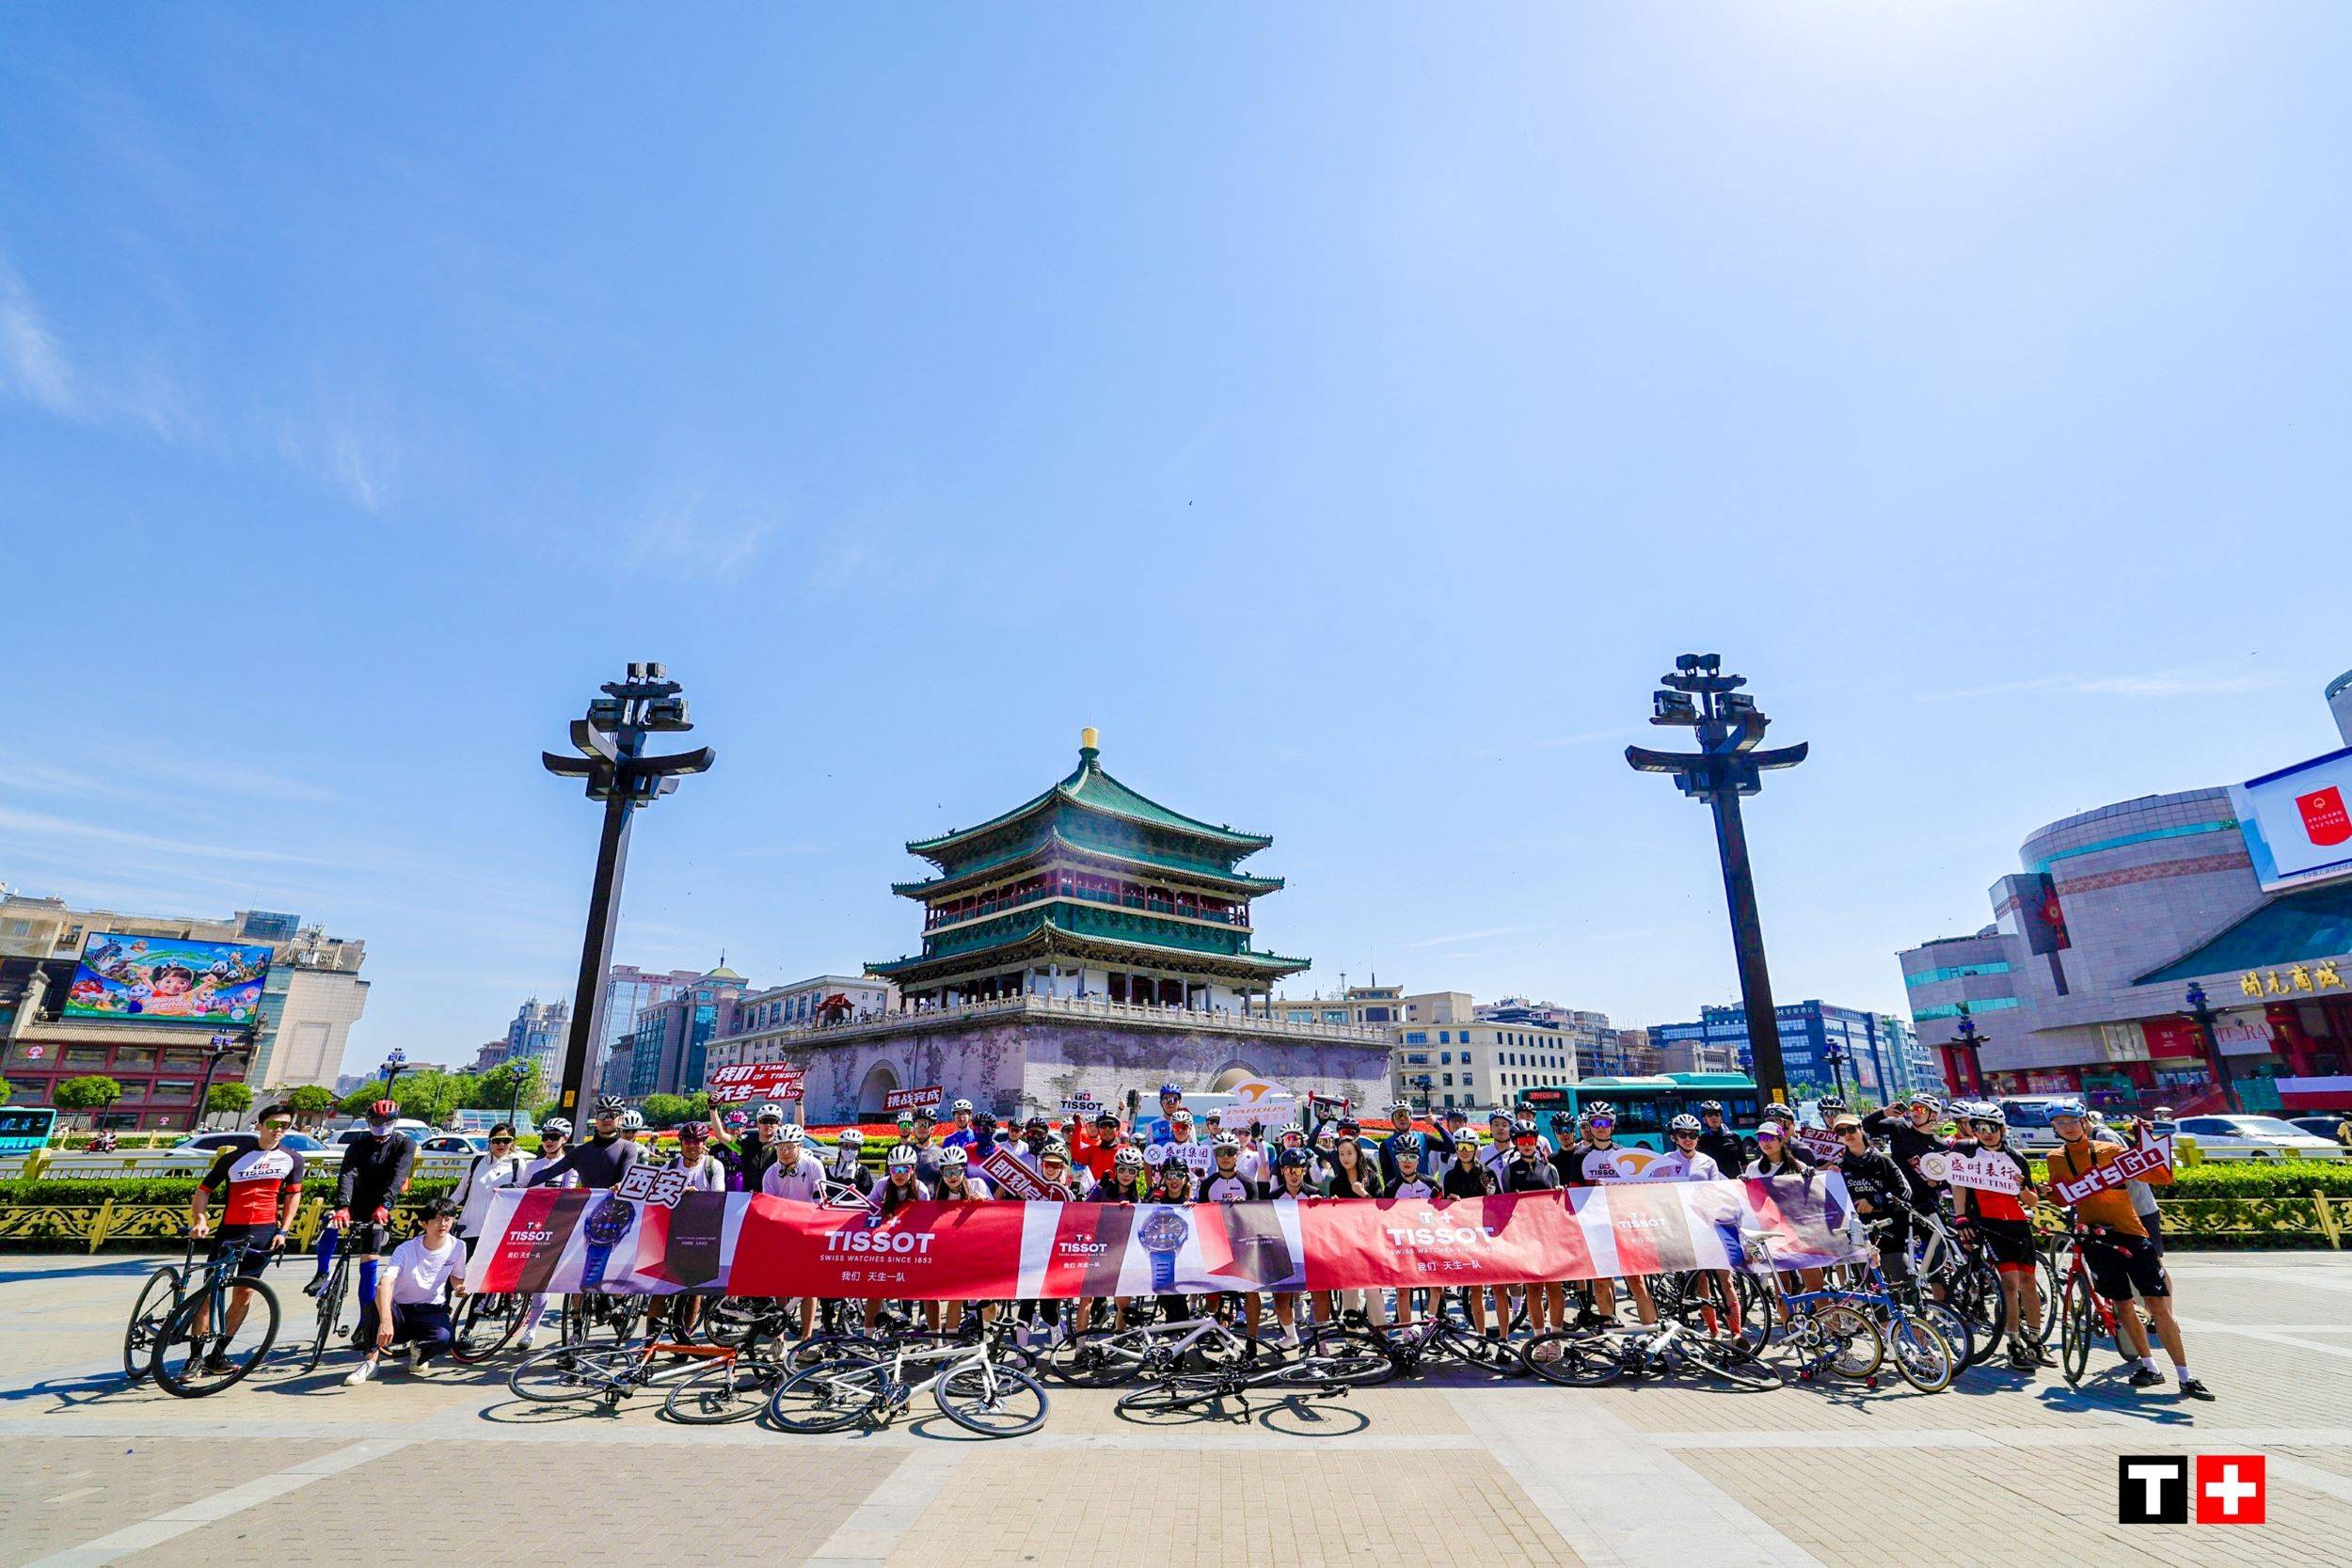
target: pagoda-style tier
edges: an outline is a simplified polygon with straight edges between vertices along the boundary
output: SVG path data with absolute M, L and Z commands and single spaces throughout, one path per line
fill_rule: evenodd
M 940 868 L 937 878 L 894 885 L 894 892 L 925 904 L 924 949 L 918 956 L 867 965 L 868 972 L 893 980 L 915 1009 L 1010 994 L 1061 995 L 1246 1012 L 1266 996 L 1273 981 L 1310 967 L 1306 961 L 1251 950 L 1251 900 L 1284 884 L 1238 871 L 1237 863 L 1271 844 L 1271 839 L 1190 817 L 1152 801 L 1104 772 L 1089 728 L 1075 770 L 1051 788 L 980 826 L 907 844 L 907 849 Z

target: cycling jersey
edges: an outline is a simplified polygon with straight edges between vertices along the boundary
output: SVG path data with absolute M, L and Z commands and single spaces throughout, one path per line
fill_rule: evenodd
M 1427 1175 L 1417 1172 L 1411 1179 L 1400 1178 L 1390 1186 L 1386 1196 L 1396 1198 L 1435 1199 L 1446 1196 L 1442 1180 L 1432 1180 Z
M 1378 1146 L 1383 1180 L 1392 1184 L 1397 1175 L 1395 1149 L 1405 1140 L 1411 1139 L 1418 1143 L 1422 1158 L 1422 1167 L 1425 1172 L 1452 1160 L 1453 1139 L 1443 1132 L 1434 1129 L 1429 1132 L 1400 1131 L 1392 1133 Z
M 1908 1199 L 1908 1185 L 1897 1162 L 1885 1154 L 1867 1148 L 1862 1153 L 1847 1152 L 1838 1167 L 1851 1196 L 1870 1206 L 1872 1218 L 1883 1219 L 1895 1213 L 1895 1203 Z
M 364 1218 L 388 1206 L 409 1180 L 417 1145 L 398 1132 L 387 1137 L 362 1136 L 345 1147 L 338 1180 L 335 1207 Z
M 307 1164 L 302 1154 L 280 1144 L 276 1149 L 262 1150 L 257 1138 L 241 1137 L 223 1146 L 199 1186 L 208 1195 L 227 1189 L 220 1222 L 225 1226 L 277 1226 L 283 1196 L 300 1192 Z
M 1200 1197 L 1204 1201 L 1226 1203 L 1257 1200 L 1264 1196 L 1259 1185 L 1236 1174 L 1230 1176 L 1212 1175 L 1200 1188 Z
M 750 1137 L 731 1142 L 720 1142 L 713 1149 L 732 1169 L 739 1190 L 756 1192 L 765 1190 L 764 1177 L 781 1154 L 780 1143 L 761 1140 L 755 1132 Z
M 690 1165 L 681 1154 L 674 1157 L 665 1168 L 683 1172 L 686 1176 L 686 1192 L 723 1193 L 728 1190 L 728 1171 L 721 1161 L 707 1152 L 699 1161 Z
M 979 1133 L 971 1128 L 950 1130 L 940 1141 L 941 1148 L 961 1147 L 972 1148 L 978 1144 Z
M 1442 1180 L 1443 1193 L 1450 1197 L 1479 1197 L 1489 1195 L 1495 1190 L 1492 1175 L 1482 1163 L 1475 1163 L 1466 1170 L 1457 1161 L 1447 1165 Z
M 1559 1189 L 1560 1182 L 1551 1164 L 1541 1157 L 1509 1162 L 1500 1190 L 1504 1193 L 1514 1193 Z
M 1580 1144 L 1560 1152 L 1552 1163 L 1561 1186 L 1577 1187 L 1621 1180 L 1615 1159 L 1622 1150 L 1613 1144 L 1605 1146 Z
M 1886 1139 L 1890 1155 L 1905 1179 L 1909 1200 L 1915 1209 L 1930 1210 L 1936 1206 L 1941 1184 L 1927 1178 L 1917 1167 L 1921 1156 L 1945 1148 L 1944 1140 L 1932 1132 L 1920 1132 L 1907 1117 L 1883 1108 L 1867 1114 L 1862 1119 L 1866 1133 Z
M 1952 1153 L 1979 1158 L 2005 1158 L 2016 1167 L 2021 1189 L 2020 1194 L 2007 1194 L 1977 1189 L 1957 1189 L 1965 1194 L 1970 1212 L 1979 1218 L 2022 1225 L 2031 1217 L 2023 1196 L 2022 1186 L 2030 1180 L 2030 1168 L 2026 1159 L 2016 1150 L 2004 1145 L 1990 1149 L 1973 1138 L 1954 1141 L 1948 1148 Z
M 531 1160 L 524 1167 L 523 1183 L 528 1186 L 544 1184 L 559 1188 L 578 1187 L 580 1179 L 566 1168 L 554 1178 L 544 1183 L 537 1180 L 540 1176 L 562 1164 L 562 1156 L 541 1155 Z
M 616 1133 L 612 1137 L 595 1136 L 567 1149 L 564 1155 L 528 1180 L 528 1186 L 549 1185 L 564 1173 L 576 1174 L 581 1186 L 596 1190 L 612 1188 L 644 1156 L 643 1148 Z
M 2071 1205 L 2079 1220 L 2131 1236 L 2145 1236 L 2148 1232 L 2126 1187 L 2111 1187 L 2085 1196 Z M 2126 1152 L 2120 1143 L 2088 1140 L 2073 1145 L 2063 1142 L 2046 1157 L 2052 1183 L 2075 1180 L 2113 1163 Z M 2151 1173 L 2152 1180 L 2163 1184 L 2170 1181 L 2169 1171 Z
M 758 1190 L 770 1196 L 808 1202 L 821 1201 L 828 1180 L 828 1171 L 821 1161 L 803 1151 L 796 1161 L 776 1160 L 768 1166 Z

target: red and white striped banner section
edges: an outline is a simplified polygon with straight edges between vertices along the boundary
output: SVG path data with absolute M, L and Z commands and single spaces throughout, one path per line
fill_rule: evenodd
M 1460 1200 L 1346 1199 L 1176 1205 L 996 1201 L 910 1204 L 888 1216 L 748 1194 L 683 1194 L 672 1207 L 603 1191 L 501 1188 L 469 1265 L 468 1289 L 479 1291 L 707 1292 L 746 1296 L 943 1299 L 1111 1297 L 1152 1293 L 1432 1287 L 1597 1278 L 1689 1270 L 1820 1267 L 1867 1255 L 1841 1177 L 1824 1171 L 1809 1178 L 1689 1182 L 1637 1182 Z

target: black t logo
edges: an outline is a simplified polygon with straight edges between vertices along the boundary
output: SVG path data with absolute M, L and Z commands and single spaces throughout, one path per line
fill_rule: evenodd
M 2185 1524 L 2189 1516 L 2188 1457 L 2185 1455 L 2127 1455 L 2119 1456 L 2118 1522 L 2122 1524 Z

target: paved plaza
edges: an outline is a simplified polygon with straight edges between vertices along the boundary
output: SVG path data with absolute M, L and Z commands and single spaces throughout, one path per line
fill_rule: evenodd
M 751 1425 L 695 1430 L 663 1421 L 651 1396 L 610 1416 L 517 1404 L 497 1368 L 343 1389 L 339 1361 L 310 1376 L 278 1370 L 208 1401 L 180 1401 L 119 1378 L 120 1327 L 148 1259 L 0 1257 L 0 1565 L 548 1560 L 930 1565 L 1265 1562 L 1657 1565 L 2122 1562 L 2335 1566 L 2352 1560 L 2352 1256 L 2304 1254 L 2196 1254 L 2175 1260 L 2195 1369 L 2221 1396 L 2210 1406 L 2134 1395 L 2110 1376 L 2075 1395 L 2052 1372 L 2032 1383 L 1985 1367 L 1940 1397 L 1839 1386 L 1736 1395 L 1655 1385 L 1584 1391 L 1460 1376 L 1360 1391 L 1317 1424 L 1285 1413 L 1245 1423 L 1135 1426 L 1113 1414 L 1114 1394 L 1055 1388 L 1047 1429 L 1008 1443 L 972 1440 L 935 1416 L 868 1436 L 795 1439 Z M 2266 1453 L 2269 1524 L 2258 1528 L 2115 1526 L 2116 1457 L 2120 1452 Z

